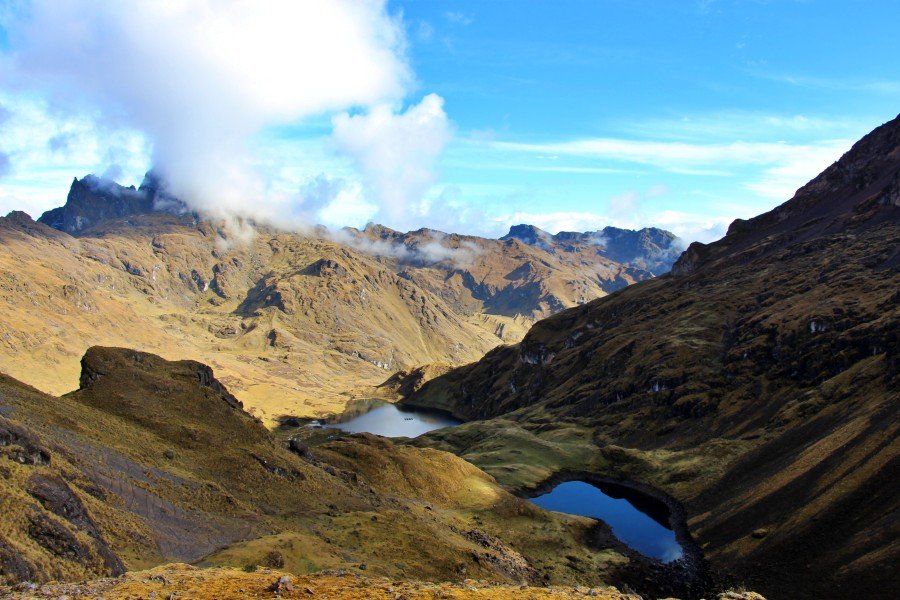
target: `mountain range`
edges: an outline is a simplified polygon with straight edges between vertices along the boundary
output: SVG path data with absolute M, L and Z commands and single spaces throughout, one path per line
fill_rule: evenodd
M 0 293 L 5 309 L 0 317 L 0 370 L 52 394 L 62 394 L 77 387 L 80 356 L 92 345 L 128 346 L 174 359 L 191 358 L 211 365 L 249 409 L 270 425 L 283 416 L 319 416 L 340 411 L 350 398 L 370 396 L 393 372 L 433 363 L 439 369 L 472 361 L 499 344 L 517 341 L 536 320 L 653 276 L 653 271 L 673 263 L 680 240 L 661 230 L 625 231 L 608 228 L 604 232 L 553 237 L 531 228 L 542 236 L 539 242 L 519 239 L 517 226 L 501 241 L 423 229 L 403 234 L 378 225 L 332 232 L 319 227 L 300 235 L 253 223 L 238 231 L 194 214 L 167 193 L 157 178 L 150 172 L 138 190 L 93 176 L 73 181 L 65 206 L 44 213 L 36 222 L 22 212 L 0 218 Z

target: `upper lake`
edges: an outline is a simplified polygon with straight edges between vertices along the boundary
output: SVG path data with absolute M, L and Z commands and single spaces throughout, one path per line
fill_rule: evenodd
M 458 425 L 462 422 L 444 413 L 401 408 L 393 404 L 375 401 L 363 401 L 354 404 L 342 415 L 335 420 L 324 424 L 325 427 L 338 429 L 350 433 L 360 433 L 367 432 L 386 437 L 416 437 L 432 430 Z

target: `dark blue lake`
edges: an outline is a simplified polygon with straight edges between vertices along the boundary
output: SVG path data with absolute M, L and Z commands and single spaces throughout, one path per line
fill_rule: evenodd
M 416 437 L 432 430 L 457 425 L 462 422 L 443 413 L 399 408 L 394 404 L 379 402 L 369 402 L 353 406 L 335 422 L 327 423 L 325 427 L 338 429 L 350 433 L 368 432 L 386 437 Z
M 660 523 L 666 519 L 657 514 L 655 518 L 639 509 L 635 504 L 624 497 L 612 497 L 622 495 L 619 486 L 609 495 L 596 486 L 582 481 L 569 481 L 560 484 L 545 494 L 531 498 L 532 502 L 548 510 L 590 517 L 606 522 L 619 540 L 640 553 L 664 562 L 669 562 L 680 559 L 684 554 L 677 540 L 674 531 Z M 636 504 L 653 503 L 652 498 Z

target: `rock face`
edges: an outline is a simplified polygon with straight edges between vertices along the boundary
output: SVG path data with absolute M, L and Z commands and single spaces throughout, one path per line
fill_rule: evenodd
M 80 232 L 105 220 L 137 214 L 153 212 L 153 199 L 146 194 L 131 187 L 123 187 L 111 181 L 89 175 L 81 179 L 74 179 L 64 206 L 45 212 L 37 221 L 56 229 L 72 234 Z
M 671 275 L 634 285 L 612 296 L 558 314 L 536 324 L 518 345 L 496 349 L 478 362 L 433 379 L 411 395 L 411 403 L 448 409 L 465 419 L 497 419 L 497 435 L 510 430 L 511 420 L 548 448 L 569 427 L 592 441 L 581 445 L 603 473 L 663 487 L 684 503 L 692 532 L 714 563 L 765 594 L 795 598 L 885 598 L 900 585 L 892 565 L 900 561 L 893 531 L 898 505 L 895 480 L 900 459 L 900 207 L 900 116 L 863 138 L 842 158 L 774 211 L 732 225 L 726 238 L 709 245 L 692 244 L 675 265 Z M 447 435 L 442 443 L 464 454 L 467 449 Z M 489 421 L 476 425 L 482 436 L 491 436 Z M 491 455 L 472 453 L 472 460 L 491 460 Z
M 112 552 L 103 536 L 80 499 L 61 478 L 34 473 L 28 480 L 26 491 L 44 507 L 47 511 L 68 522 L 77 530 L 82 532 L 92 539 L 95 552 L 100 556 L 110 575 L 120 575 L 125 572 L 125 566 L 121 559 Z M 69 531 L 37 515 L 32 521 L 29 534 L 32 538 L 57 551 L 73 555 L 77 560 L 90 564 L 92 560 L 91 552 L 76 541 Z

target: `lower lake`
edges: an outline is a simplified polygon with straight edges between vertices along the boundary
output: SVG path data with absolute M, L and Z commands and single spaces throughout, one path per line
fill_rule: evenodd
M 529 499 L 534 503 L 547 510 L 595 518 L 608 524 L 617 538 L 625 544 L 644 555 L 665 562 L 671 562 L 682 558 L 683 551 L 676 539 L 676 534 L 668 525 L 668 511 L 661 502 L 624 487 L 616 485 L 593 484 L 582 481 L 568 481 L 557 485 L 549 492 Z

